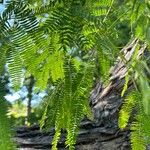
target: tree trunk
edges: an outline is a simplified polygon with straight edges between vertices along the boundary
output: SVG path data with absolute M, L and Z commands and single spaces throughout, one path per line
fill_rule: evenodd
M 85 118 L 81 123 L 77 141 L 76 146 L 76 150 L 131 150 L 130 143 L 130 130 L 128 127 L 124 130 L 120 130 L 118 127 L 118 114 L 123 101 L 121 94 L 125 80 L 125 76 L 127 71 L 124 61 L 118 56 L 115 66 L 111 68 L 110 73 L 110 77 L 109 84 L 106 86 L 103 85 L 101 81 L 96 86 L 91 93 L 90 101 L 90 105 L 94 114 L 95 121 L 93 122 Z M 51 148 L 51 144 L 54 133 L 54 129 L 51 129 L 49 133 L 41 133 L 38 126 L 34 126 L 30 128 L 22 127 L 17 129 L 17 135 L 15 139 L 20 147 L 19 149 L 30 150 L 40 149 L 42 150 Z M 136 46 L 139 42 L 136 38 L 131 44 L 123 48 L 122 52 L 124 56 L 124 60 L 130 61 L 131 58 L 136 48 Z M 68 149 L 65 146 L 65 137 L 66 133 L 62 132 L 61 138 L 58 144 L 58 149 L 61 150 Z M 145 45 L 142 45 L 139 51 L 138 58 L 143 54 L 146 47 Z M 128 87 L 128 91 L 132 89 L 134 84 L 130 80 Z
M 30 123 L 30 119 L 31 111 L 32 108 L 31 107 L 32 96 L 32 92 L 35 81 L 34 82 L 34 78 L 32 75 L 26 80 L 30 80 L 28 81 L 29 83 L 30 84 L 26 85 L 28 92 L 27 99 L 28 97 L 27 106 L 27 123 Z

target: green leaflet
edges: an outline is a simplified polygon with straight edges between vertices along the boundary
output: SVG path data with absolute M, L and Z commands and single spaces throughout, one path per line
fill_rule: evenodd
M 37 70 L 35 67 L 35 72 L 33 74 L 37 80 L 36 85 L 37 86 L 44 90 L 47 86 L 48 79 L 51 77 L 53 82 L 55 82 L 59 79 L 63 79 L 64 77 L 64 53 L 61 51 L 57 51 L 52 54 L 49 54 L 47 53 L 44 64 L 40 64 L 43 66 Z M 38 66 L 37 67 L 38 69 Z
M 51 67 L 50 66 L 51 71 L 51 75 L 52 79 L 54 82 L 58 80 L 59 79 L 63 79 L 64 77 L 64 53 L 60 51 L 56 51 L 52 57 L 51 58 L 50 57 L 48 61 Z
M 132 132 L 131 135 L 131 141 L 132 149 L 135 150 L 145 150 L 146 148 L 146 144 L 144 140 L 143 130 L 141 128 L 142 125 L 141 122 L 136 123 L 138 122 L 134 123 L 133 123 L 131 127 Z
M 136 105 L 139 99 L 140 101 L 141 97 L 140 94 L 136 91 L 132 91 L 125 99 L 122 107 L 120 111 L 118 123 L 119 123 L 119 127 L 122 129 L 125 128 L 128 123 L 129 119 L 134 107 L 136 107 Z
M 123 89 L 121 93 L 121 97 L 123 97 L 126 91 L 127 91 L 129 79 L 129 75 L 127 74 L 125 77 L 125 81 Z

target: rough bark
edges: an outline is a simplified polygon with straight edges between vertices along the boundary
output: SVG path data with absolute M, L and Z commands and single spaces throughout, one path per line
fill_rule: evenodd
M 130 150 L 129 143 L 129 131 L 123 131 L 119 132 L 118 128 L 113 128 L 97 127 L 94 123 L 89 120 L 84 120 L 81 124 L 77 142 L 76 145 L 76 150 L 111 150 L 109 149 L 116 150 Z M 24 127 L 18 128 L 17 131 L 17 136 L 15 137 L 15 141 L 17 141 L 19 148 L 17 149 L 22 150 L 37 150 L 35 149 L 44 150 L 50 150 L 51 148 L 51 144 L 54 133 L 54 128 L 52 128 L 49 132 L 43 133 L 45 132 L 40 132 L 39 127 L 36 125 L 30 128 Z M 68 148 L 65 148 L 65 137 L 66 133 L 62 131 L 62 135 L 60 140 L 58 144 L 58 149 L 60 150 L 64 150 Z
M 121 97 L 121 93 L 125 80 L 124 78 L 126 74 L 127 70 L 124 60 L 129 61 L 133 54 L 139 41 L 136 38 L 131 44 L 127 46 L 122 50 L 122 54 L 124 55 L 124 59 L 118 58 L 115 65 L 111 68 L 110 73 L 110 80 L 109 84 L 105 87 L 100 81 L 91 93 L 90 102 L 91 107 L 94 114 L 95 121 L 93 122 L 87 119 L 85 119 L 81 122 L 80 129 L 77 140 L 76 147 L 77 150 L 130 150 L 130 132 L 129 127 L 122 131 L 118 129 L 118 114 L 124 98 Z M 47 133 L 41 132 L 38 126 L 34 126 L 30 128 L 22 127 L 17 129 L 17 134 L 15 138 L 18 144 L 20 150 L 33 150 L 38 149 L 42 150 L 51 148 L 51 144 L 54 133 L 54 129 L 52 129 Z M 65 138 L 66 133 L 62 131 L 62 135 L 60 140 L 58 144 L 58 149 L 62 150 L 67 149 L 64 144 Z M 138 59 L 142 55 L 147 46 L 142 45 L 140 49 L 138 55 Z M 130 90 L 134 87 L 132 81 L 129 82 L 128 90 Z

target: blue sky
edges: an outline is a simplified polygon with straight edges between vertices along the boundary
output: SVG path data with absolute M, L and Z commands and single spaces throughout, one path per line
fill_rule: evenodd
M 0 13 L 2 13 L 5 8 L 4 4 L 0 4 Z
M 28 94 L 27 90 L 25 86 L 23 86 L 19 91 L 15 92 L 14 92 L 11 94 L 7 94 L 5 97 L 8 101 L 13 103 L 15 101 L 19 99 L 24 99 L 23 102 L 26 106 L 27 104 L 27 94 Z M 39 103 L 42 99 L 44 97 L 47 95 L 45 91 L 43 91 L 37 94 L 33 92 L 32 95 L 33 96 L 32 99 L 32 106 L 34 106 L 38 104 L 39 104 Z
M 0 14 L 4 9 L 4 7 L 1 3 L 0 6 Z

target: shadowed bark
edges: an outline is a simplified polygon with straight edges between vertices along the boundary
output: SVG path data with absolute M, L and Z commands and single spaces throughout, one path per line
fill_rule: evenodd
M 116 64 L 112 67 L 110 71 L 110 75 L 109 84 L 106 86 L 103 85 L 101 81 L 98 83 L 91 93 L 90 101 L 90 105 L 92 110 L 94 114 L 94 122 L 87 119 L 84 119 L 81 123 L 76 145 L 76 150 L 130 150 L 130 131 L 128 127 L 124 131 L 119 130 L 118 125 L 118 114 L 124 98 L 121 97 L 121 92 L 123 88 L 125 80 L 125 76 L 127 72 L 127 68 L 125 66 L 125 61 L 130 61 L 136 48 L 136 46 L 139 42 L 136 38 L 131 44 L 122 49 L 122 56 L 117 58 Z M 22 127 L 17 129 L 17 134 L 15 140 L 18 144 L 19 150 L 33 150 L 38 149 L 42 150 L 51 148 L 51 144 L 54 133 L 54 129 L 52 129 L 47 133 L 41 132 L 38 126 L 34 126 L 30 128 Z M 58 149 L 61 150 L 68 149 L 64 147 L 66 133 L 62 132 L 61 138 L 58 144 Z M 143 54 L 146 47 L 145 45 L 142 45 L 139 51 L 137 59 Z M 129 81 L 128 91 L 133 88 L 133 81 Z
M 30 123 L 30 119 L 32 108 L 31 106 L 32 98 L 33 95 L 32 94 L 35 81 L 33 76 L 31 74 L 31 76 L 25 79 L 25 84 L 27 88 L 28 93 L 27 96 L 27 100 L 28 98 L 27 103 L 27 115 L 26 122 L 27 120 L 26 124 Z

